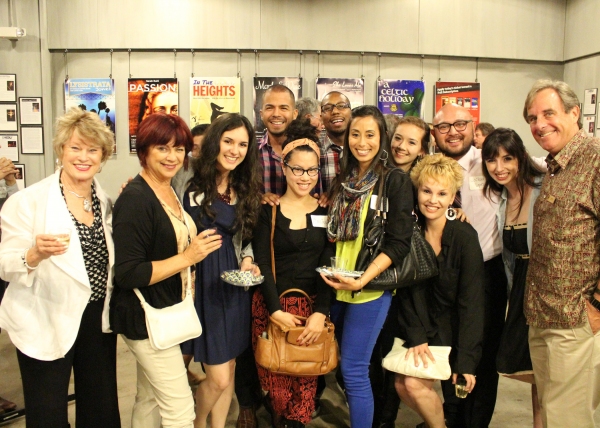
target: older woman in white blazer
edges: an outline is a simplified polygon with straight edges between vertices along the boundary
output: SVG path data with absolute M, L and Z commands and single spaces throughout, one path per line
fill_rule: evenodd
M 17 349 L 25 399 L 27 427 L 64 428 L 68 426 L 67 401 L 69 382 L 72 368 L 74 373 L 76 401 L 76 427 L 120 427 L 116 381 L 116 337 L 108 328 L 108 305 L 112 289 L 114 255 L 113 249 L 110 200 L 104 193 L 95 177 L 113 150 L 114 136 L 96 114 L 73 108 L 57 121 L 53 147 L 61 167 L 55 174 L 17 193 L 6 201 L 0 214 L 3 233 L 0 249 L 0 276 L 9 282 L 0 310 L 0 327 L 6 330 Z

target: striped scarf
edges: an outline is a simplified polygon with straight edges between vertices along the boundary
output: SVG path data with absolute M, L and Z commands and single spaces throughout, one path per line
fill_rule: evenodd
M 369 170 L 361 179 L 358 179 L 358 168 L 353 169 L 347 182 L 342 184 L 342 189 L 335 197 L 328 215 L 327 232 L 329 240 L 333 242 L 340 241 L 349 241 L 357 239 L 360 229 L 360 216 L 365 202 L 370 192 L 377 182 L 378 176 L 373 170 Z

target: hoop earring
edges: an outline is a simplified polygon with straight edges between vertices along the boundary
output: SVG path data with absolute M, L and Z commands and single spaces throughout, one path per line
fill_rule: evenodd
M 449 206 L 445 214 L 446 219 L 447 219 L 450 221 L 452 221 L 456 219 L 457 214 L 456 210 L 453 207 Z
M 387 151 L 386 150 L 382 150 L 382 152 L 380 156 L 380 160 L 385 161 L 383 162 L 387 161 L 389 156 Z

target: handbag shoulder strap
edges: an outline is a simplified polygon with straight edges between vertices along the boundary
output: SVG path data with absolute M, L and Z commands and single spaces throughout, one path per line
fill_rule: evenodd
M 143 306 L 146 302 L 142 294 L 139 290 L 138 288 L 134 288 L 133 290 L 139 299 L 142 305 Z
M 276 282 L 276 270 L 275 266 L 274 243 L 275 224 L 276 220 L 276 205 L 272 205 L 272 219 L 270 239 L 270 244 L 271 264 L 271 268 L 273 276 L 274 281 Z

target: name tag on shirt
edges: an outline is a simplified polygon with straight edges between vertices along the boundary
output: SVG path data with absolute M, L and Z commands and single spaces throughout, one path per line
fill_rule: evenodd
M 378 204 L 378 195 L 371 195 L 370 204 L 370 208 L 374 210 L 378 210 L 379 209 Z M 383 203 L 382 207 L 382 211 L 387 212 L 388 212 L 388 210 L 387 197 L 381 202 Z
M 469 177 L 469 186 L 470 190 L 483 190 L 485 182 L 485 177 L 483 176 L 471 176 L 473 177 Z
M 190 206 L 192 207 L 197 206 L 201 203 L 204 198 L 204 194 L 199 195 L 196 199 L 198 200 L 195 200 L 194 197 L 194 192 L 189 192 L 188 196 L 189 198 Z
M 325 228 L 327 224 L 327 216 L 325 215 L 311 215 L 311 220 L 313 227 Z

